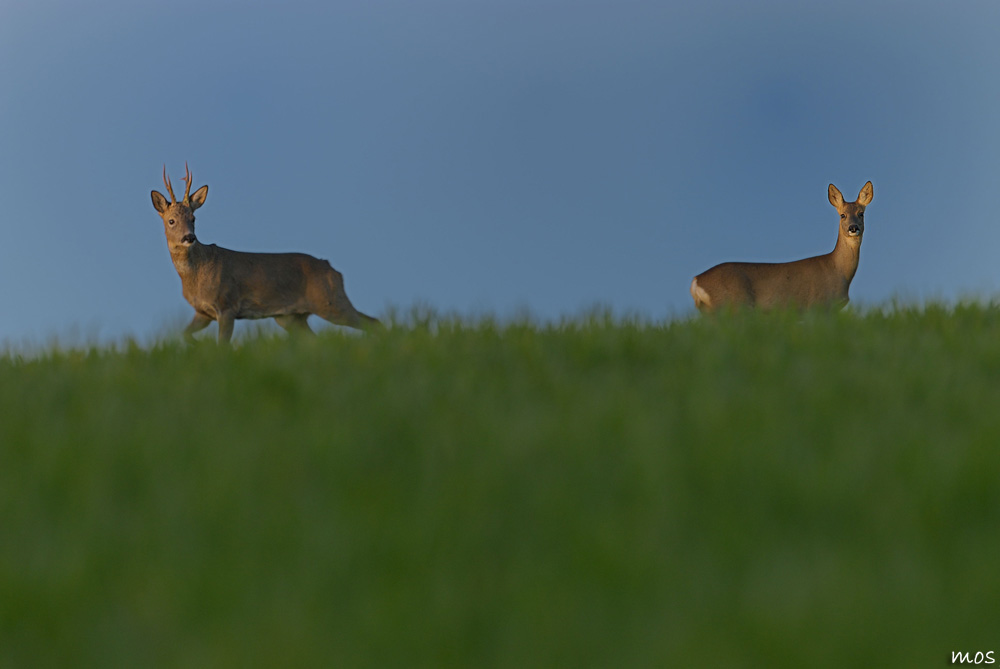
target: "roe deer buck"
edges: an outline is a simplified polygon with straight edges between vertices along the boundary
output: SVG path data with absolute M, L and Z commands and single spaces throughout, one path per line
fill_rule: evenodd
M 193 334 L 205 328 L 214 320 L 218 321 L 218 341 L 225 344 L 231 339 L 235 319 L 255 319 L 272 317 L 284 330 L 309 332 L 308 315 L 315 314 L 333 323 L 360 329 L 380 325 L 379 321 L 356 310 L 345 293 L 342 275 L 326 261 L 301 253 L 246 253 L 200 243 L 195 235 L 195 210 L 204 205 L 208 190 L 207 184 L 191 195 L 192 176 L 186 164 L 186 187 L 183 199 L 177 202 L 164 166 L 163 179 L 171 201 L 155 190 L 151 192 L 153 206 L 162 218 L 172 261 L 182 281 L 183 296 L 197 312 L 183 334 L 190 343 L 194 341 Z
M 761 308 L 826 306 L 840 309 L 849 302 L 849 286 L 858 268 L 860 247 L 864 230 L 864 210 L 873 198 L 873 186 L 869 180 L 861 190 L 856 202 L 845 202 L 841 193 L 833 184 L 829 185 L 828 193 L 829 201 L 840 213 L 839 235 L 834 250 L 827 254 L 791 262 L 771 263 L 728 262 L 717 265 L 695 277 L 691 283 L 690 292 L 698 309 L 706 313 L 722 307 L 748 306 Z

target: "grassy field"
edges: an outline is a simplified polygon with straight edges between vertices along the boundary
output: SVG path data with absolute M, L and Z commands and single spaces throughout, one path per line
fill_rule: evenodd
M 232 350 L 169 343 L 0 355 L 0 666 L 188 667 L 944 666 L 954 651 L 1000 651 L 1000 307 L 961 305 L 825 314 L 747 314 L 646 324 L 597 315 L 554 324 L 414 317 L 382 334 L 360 337 L 330 331 L 314 339 L 247 338 Z

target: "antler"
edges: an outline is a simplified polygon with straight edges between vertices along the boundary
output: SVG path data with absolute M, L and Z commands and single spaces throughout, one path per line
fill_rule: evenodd
M 172 185 L 166 172 L 165 165 L 164 163 L 163 173 L 163 177 L 164 183 L 173 203 L 176 203 L 176 199 L 174 193 L 172 189 Z
M 186 174 L 183 179 L 186 183 L 186 187 L 184 196 L 183 200 L 184 204 L 189 202 L 189 194 L 192 184 L 193 180 L 193 176 L 190 172 L 187 162 L 185 164 Z

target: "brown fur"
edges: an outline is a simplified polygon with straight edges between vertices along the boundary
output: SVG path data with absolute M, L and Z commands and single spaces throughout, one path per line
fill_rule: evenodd
M 235 319 L 255 319 L 272 317 L 285 330 L 311 332 L 307 320 L 309 315 L 315 314 L 335 324 L 361 329 L 380 325 L 379 321 L 356 310 L 345 293 L 342 275 L 326 261 L 301 253 L 246 253 L 200 243 L 194 235 L 195 211 L 204 204 L 208 190 L 207 184 L 179 202 L 175 201 L 171 185 L 164 172 L 164 179 L 171 201 L 155 190 L 151 192 L 153 206 L 162 217 L 171 258 L 182 282 L 183 295 L 197 313 L 183 333 L 186 339 L 193 342 L 193 334 L 206 327 L 214 320 L 219 322 L 218 342 L 225 343 L 231 339 Z M 189 172 L 185 178 L 188 192 L 192 184 Z
M 834 250 L 827 254 L 785 263 L 761 263 L 729 262 L 717 265 L 695 277 L 691 286 L 691 293 L 698 310 L 709 312 L 719 309 L 744 306 L 768 309 L 787 307 L 805 308 L 819 306 L 840 309 L 849 302 L 848 290 L 859 264 L 859 252 L 864 230 L 864 210 L 873 198 L 873 187 L 870 181 L 861 189 L 857 202 L 845 202 L 839 190 L 832 183 L 828 190 L 829 201 L 840 213 L 839 235 Z

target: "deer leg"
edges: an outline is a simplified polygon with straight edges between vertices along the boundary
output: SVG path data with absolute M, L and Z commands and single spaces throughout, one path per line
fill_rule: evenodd
M 336 325 L 345 326 L 361 330 L 370 330 L 381 326 L 380 321 L 356 310 L 347 296 L 341 281 L 331 286 L 332 290 L 325 304 L 319 309 L 315 313 L 326 320 Z
M 313 308 L 313 313 L 336 325 L 346 326 L 361 330 L 369 330 L 381 326 L 380 322 L 376 319 L 361 313 L 355 309 L 347 296 L 344 286 L 343 275 L 327 263 L 328 269 L 325 277 L 322 293 L 316 295 L 317 308 Z
M 275 316 L 274 319 L 281 328 L 293 334 L 298 333 L 303 333 L 314 334 L 308 323 L 308 318 L 309 314 L 291 314 L 289 315 Z
M 183 333 L 184 338 L 187 342 L 192 344 L 196 342 L 193 336 L 194 333 L 202 330 L 208 326 L 213 320 L 209 317 L 200 313 L 196 313 L 192 320 L 186 327 Z
M 353 328 L 366 331 L 381 327 L 381 322 L 377 319 L 362 313 L 356 310 L 344 297 L 345 303 L 338 304 L 332 303 L 328 305 L 324 310 L 317 311 L 317 315 L 334 324 Z
M 223 313 L 220 313 L 217 318 L 219 328 L 218 335 L 218 344 L 227 344 L 230 342 L 233 332 L 235 319 L 231 313 L 227 312 Z

